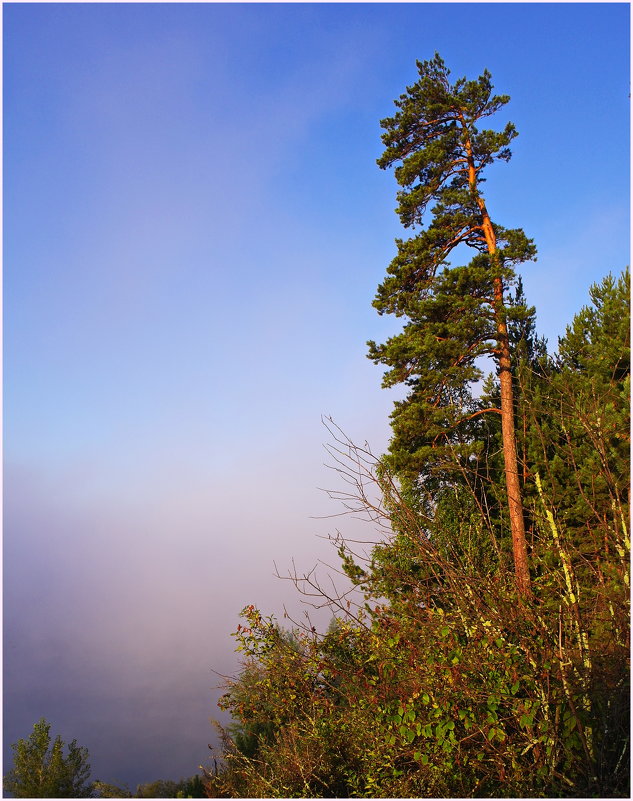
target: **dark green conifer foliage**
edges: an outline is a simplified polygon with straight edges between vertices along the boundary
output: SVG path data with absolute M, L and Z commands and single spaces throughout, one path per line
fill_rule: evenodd
M 629 493 L 630 405 L 630 276 L 628 270 L 617 279 L 610 275 L 590 289 L 591 304 L 582 308 L 560 339 L 558 353 L 549 368 L 547 380 L 540 389 L 533 384 L 530 402 L 530 424 L 527 440 L 531 470 L 539 472 L 555 504 L 558 518 L 564 523 L 575 544 L 586 556 L 599 552 L 602 546 L 596 532 L 614 512 L 627 514 Z
M 459 79 L 451 85 L 448 70 L 437 53 L 432 61 L 418 62 L 419 80 L 396 101 L 397 114 L 382 121 L 385 150 L 378 163 L 383 169 L 396 164 L 395 175 L 400 187 L 397 212 L 405 228 L 420 226 L 430 207 L 430 223 L 407 240 L 397 240 L 398 253 L 388 268 L 388 276 L 378 289 L 374 304 L 380 314 L 389 313 L 406 318 L 403 332 L 381 345 L 369 341 L 369 358 L 388 367 L 383 386 L 403 384 L 410 390 L 405 400 L 396 403 L 392 418 L 393 434 L 388 462 L 405 481 L 414 484 L 419 478 L 445 480 L 454 466 L 460 471 L 482 446 L 474 441 L 471 420 L 485 412 L 501 414 L 507 493 L 518 587 L 521 593 L 529 594 L 529 579 L 517 461 L 508 323 L 526 321 L 531 313 L 524 305 L 504 303 L 504 291 L 516 280 L 512 265 L 535 257 L 535 247 L 521 229 L 505 229 L 492 222 L 481 191 L 483 169 L 496 161 L 510 159 L 509 145 L 518 133 L 510 122 L 499 132 L 478 129 L 476 122 L 499 111 L 510 98 L 492 94 L 491 75 L 486 71 L 476 80 Z M 483 410 L 472 398 L 471 387 L 482 375 L 477 359 L 488 354 L 496 359 L 501 383 L 501 406 Z M 467 266 L 452 267 L 447 259 L 459 244 L 473 248 L 477 253 Z

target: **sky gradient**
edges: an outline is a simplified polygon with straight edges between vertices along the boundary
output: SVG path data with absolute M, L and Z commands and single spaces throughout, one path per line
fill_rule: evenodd
M 370 304 L 403 232 L 394 213 L 396 180 L 374 164 L 381 151 L 379 120 L 393 111 L 393 101 L 416 77 L 415 62 L 439 51 L 456 77 L 491 70 L 496 90 L 513 98 L 495 123 L 514 122 L 519 132 L 510 162 L 489 169 L 485 194 L 493 219 L 505 227 L 522 227 L 538 246 L 539 260 L 521 267 L 525 289 L 550 348 L 588 297 L 588 286 L 629 261 L 629 6 L 625 3 L 547 4 L 4 4 L 4 752 L 43 715 L 66 740 L 75 738 L 91 752 L 94 778 L 130 783 L 191 775 L 207 757 L 219 672 L 231 672 L 237 663 L 231 638 L 241 608 L 250 602 L 276 614 L 301 608 L 291 585 L 273 578 L 274 565 L 308 567 L 331 554 L 321 536 L 346 523 L 312 518 L 339 510 L 316 488 L 333 485 L 324 463 L 322 415 L 331 415 L 354 440 L 385 450 L 393 393 L 380 388 L 381 370 L 366 359 L 366 339 L 381 341 L 398 329 L 397 321 L 379 317 Z

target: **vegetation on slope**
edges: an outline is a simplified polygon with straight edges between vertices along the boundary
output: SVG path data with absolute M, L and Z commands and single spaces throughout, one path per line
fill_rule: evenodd
M 397 115 L 385 121 L 383 167 L 397 164 L 399 213 L 405 227 L 420 226 L 431 201 L 431 223 L 399 247 L 374 305 L 405 319 L 403 331 L 383 345 L 370 344 L 370 358 L 387 366 L 385 385 L 404 384 L 409 392 L 392 413 L 393 437 L 388 455 L 379 458 L 352 443 L 332 425 L 334 465 L 350 490 L 338 493 L 349 510 L 362 513 L 385 534 L 367 555 L 354 553 L 354 543 L 336 540 L 343 571 L 354 590 L 337 596 L 320 586 L 312 573 L 295 580 L 300 590 L 330 606 L 335 616 L 325 635 L 305 625 L 288 631 L 250 605 L 235 635 L 244 658 L 242 672 L 228 684 L 220 706 L 231 712 L 235 723 L 223 732 L 223 760 L 220 769 L 206 775 L 209 796 L 296 797 L 629 796 L 629 399 L 630 393 L 629 274 L 608 278 L 591 289 L 591 303 L 574 317 L 554 356 L 548 356 L 512 265 L 534 256 L 534 246 L 520 230 L 509 231 L 492 223 L 481 190 L 481 171 L 495 159 L 507 160 L 515 130 L 509 123 L 501 133 L 476 129 L 475 122 L 501 109 L 509 98 L 493 96 L 490 75 L 451 83 L 440 57 L 418 65 L 420 80 L 396 101 Z M 457 244 L 469 244 L 477 253 L 466 267 L 451 267 L 445 259 Z M 493 371 L 477 391 L 484 356 L 492 357 Z

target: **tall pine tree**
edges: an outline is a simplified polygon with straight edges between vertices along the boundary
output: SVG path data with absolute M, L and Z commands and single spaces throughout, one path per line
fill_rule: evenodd
M 419 80 L 394 102 L 398 112 L 382 121 L 385 150 L 378 163 L 382 169 L 395 165 L 395 175 L 400 187 L 397 212 L 405 228 L 421 226 L 430 203 L 431 222 L 408 240 L 396 240 L 398 251 L 373 302 L 380 314 L 390 313 L 407 318 L 403 332 L 381 345 L 369 342 L 370 358 L 389 367 L 384 379 L 385 387 L 404 382 L 410 391 L 406 399 L 397 403 L 392 418 L 394 434 L 390 448 L 391 465 L 403 476 L 422 475 L 454 458 L 465 460 L 473 446 L 467 423 L 483 413 L 500 413 L 505 477 L 517 588 L 522 596 L 530 595 L 530 581 L 516 447 L 511 351 L 508 333 L 508 318 L 519 322 L 530 314 L 524 306 L 506 305 L 503 292 L 515 281 L 513 265 L 535 257 L 535 247 L 521 229 L 505 229 L 492 222 L 481 188 L 484 168 L 496 161 L 510 159 L 509 143 L 518 135 L 511 122 L 500 132 L 477 129 L 478 120 L 495 114 L 510 98 L 492 94 L 491 75 L 486 71 L 476 80 L 459 79 L 451 85 L 447 68 L 438 54 L 430 61 L 418 62 Z M 500 407 L 481 409 L 472 399 L 470 386 L 482 376 L 476 359 L 489 354 L 496 360 L 500 386 Z M 467 245 L 477 252 L 468 266 L 452 267 L 446 259 L 458 245 Z

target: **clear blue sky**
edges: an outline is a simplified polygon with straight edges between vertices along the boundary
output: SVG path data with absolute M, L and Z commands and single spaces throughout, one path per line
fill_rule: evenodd
M 230 672 L 235 664 L 230 636 L 242 606 L 255 602 L 270 612 L 297 605 L 291 586 L 272 578 L 273 564 L 309 566 L 328 551 L 316 535 L 331 532 L 336 522 L 309 519 L 333 509 L 315 487 L 332 482 L 323 466 L 321 414 L 331 414 L 354 439 L 385 449 L 392 396 L 380 387 L 381 370 L 366 359 L 366 339 L 382 340 L 398 327 L 370 307 L 401 232 L 395 213 L 395 180 L 374 164 L 381 151 L 379 119 L 392 114 L 393 100 L 416 78 L 415 61 L 440 52 L 456 77 L 491 70 L 497 91 L 513 97 L 498 121 L 512 120 L 519 131 L 511 163 L 491 169 L 485 191 L 493 218 L 506 227 L 520 226 L 537 242 L 539 260 L 522 268 L 526 292 L 551 347 L 584 302 L 589 284 L 625 267 L 629 258 L 629 6 L 625 3 L 503 4 L 4 4 L 4 10 L 5 748 L 44 714 L 65 738 L 76 738 L 91 750 L 95 778 L 135 782 L 192 774 L 207 755 L 217 680 L 209 668 Z

